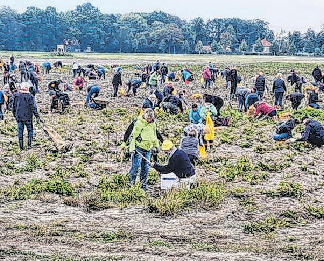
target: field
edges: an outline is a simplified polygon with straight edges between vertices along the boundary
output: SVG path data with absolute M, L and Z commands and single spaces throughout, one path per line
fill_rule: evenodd
M 112 64 L 123 66 L 123 80 L 133 77 L 136 64 L 152 63 L 158 59 L 168 64 L 171 69 L 190 68 L 199 76 L 189 88 L 180 83 L 174 85 L 178 90 L 185 89 L 190 104 L 190 94 L 205 92 L 199 79 L 202 68 L 212 61 L 216 67 L 237 66 L 244 85 L 252 86 L 252 78 L 260 71 L 265 73 L 270 89 L 276 73 L 281 72 L 285 79 L 293 67 L 311 83 L 311 72 L 316 63 L 324 68 L 324 58 L 292 57 L 180 55 L 77 54 L 59 58 L 43 53 L 15 53 L 17 62 L 21 59 L 30 59 L 37 62 L 61 60 L 65 66 L 62 70 L 54 70 L 48 75 L 42 75 L 41 94 L 37 95 L 38 109 L 46 124 L 52 127 L 66 140 L 74 144 L 73 150 L 65 154 L 55 152 L 53 144 L 35 123 L 34 149 L 20 154 L 16 136 L 17 128 L 11 113 L 7 112 L 4 120 L 0 124 L 0 260 L 46 260 L 50 261 L 105 260 L 271 260 L 324 260 L 324 208 L 323 149 L 313 149 L 304 143 L 287 144 L 273 142 L 272 134 L 278 122 L 272 121 L 258 121 L 238 112 L 236 102 L 232 102 L 232 109 L 227 99 L 228 91 L 223 86 L 225 81 L 220 78 L 208 93 L 217 94 L 225 98 L 222 115 L 231 117 L 231 127 L 216 130 L 215 147 L 209 154 L 207 159 L 200 160 L 197 167 L 199 187 L 191 190 L 161 191 L 158 173 L 150 170 L 149 181 L 150 192 L 146 193 L 138 187 L 127 188 L 126 175 L 131 165 L 130 161 L 121 159 L 119 146 L 127 126 L 139 113 L 139 107 L 149 91 L 141 88 L 137 97 L 126 97 L 112 98 L 109 107 L 100 111 L 73 107 L 65 114 L 48 114 L 49 102 L 46 85 L 50 80 L 62 79 L 72 85 L 71 64 L 74 59 L 84 65 L 91 63 L 105 65 L 108 69 L 106 80 L 99 81 L 102 96 L 109 98 L 112 94 Z M 159 111 L 157 125 L 163 136 L 178 144 L 183 134 L 183 127 L 188 125 L 188 108 L 183 115 L 171 116 Z M 324 122 L 324 112 L 305 108 L 295 112 L 291 111 L 290 104 L 286 103 L 284 112 L 290 112 L 297 118 L 307 115 Z M 85 92 L 74 92 L 70 94 L 73 103 L 85 100 Z M 295 135 L 300 135 L 304 128 L 298 125 Z M 273 97 L 268 93 L 265 98 L 272 104 Z M 0 53 L 7 60 L 12 53 Z M 166 157 L 161 154 L 158 161 L 166 162 Z

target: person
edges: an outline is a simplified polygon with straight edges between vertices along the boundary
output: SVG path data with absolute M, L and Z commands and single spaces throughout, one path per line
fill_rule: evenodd
M 195 170 L 193 166 L 190 161 L 189 157 L 186 152 L 180 149 L 176 148 L 172 142 L 168 140 L 165 140 L 160 148 L 169 156 L 169 160 L 167 165 L 163 166 L 157 163 L 150 163 L 151 167 L 158 171 L 158 172 L 163 174 L 174 173 L 179 179 L 180 187 L 186 187 L 189 185 L 196 183 L 196 175 Z
M 1 122 L 4 118 L 4 115 L 2 107 L 4 105 L 5 101 L 5 96 L 3 91 L 0 91 L 0 120 Z
M 164 97 L 166 97 L 170 95 L 171 95 L 174 90 L 173 84 L 171 83 L 167 83 L 164 87 L 162 92 Z
M 302 103 L 300 102 L 304 99 L 305 95 L 297 92 L 286 96 L 286 100 L 292 101 L 291 102 L 291 103 L 293 110 L 297 110 L 299 106 Z
M 13 53 L 10 58 L 10 65 L 13 65 L 14 63 L 14 58 Z
M 75 80 L 73 85 L 75 89 L 82 90 L 84 86 L 85 81 L 84 80 L 84 79 L 80 74 Z
M 320 147 L 324 145 L 324 129 L 323 125 L 319 122 L 315 120 L 311 119 L 307 116 L 304 116 L 301 120 L 302 124 L 305 126 L 305 130 L 303 133 L 301 138 L 295 140 L 298 142 L 299 141 L 305 141 L 314 146 Z
M 249 95 L 251 92 L 252 91 L 248 88 L 240 88 L 236 93 L 236 95 L 238 99 L 239 110 L 243 112 L 244 110 L 245 112 L 245 100 L 248 94 Z
M 132 89 L 132 91 L 135 98 L 137 91 L 141 86 L 142 84 L 142 80 L 138 79 L 130 79 L 127 83 L 126 81 L 126 86 L 128 86 L 127 94 L 128 96 L 131 89 Z
M 38 113 L 36 104 L 35 99 L 33 95 L 29 93 L 29 83 L 24 81 L 21 85 L 21 90 L 15 93 L 13 99 L 13 106 L 12 111 L 18 125 L 18 135 L 19 145 L 21 152 L 24 148 L 23 135 L 24 130 L 24 126 L 26 126 L 28 131 L 28 144 L 27 149 L 32 149 L 32 142 L 34 133 L 33 132 L 33 116 L 35 116 L 38 124 L 44 121 L 42 121 Z
M 1 57 L 0 60 L 0 69 L 2 72 L 3 68 L 3 67 L 5 63 L 3 57 Z
M 63 68 L 63 66 L 62 61 L 57 61 L 53 64 L 56 69 L 60 68 L 58 67 Z
M 224 104 L 224 100 L 221 97 L 207 94 L 204 94 L 203 97 L 205 100 L 208 96 L 208 99 L 210 99 L 212 104 L 214 105 L 216 109 L 218 114 L 217 116 L 218 116 L 220 115 L 220 111 Z
M 34 70 L 29 72 L 28 71 L 29 79 L 32 84 L 30 87 L 30 93 L 34 96 L 37 94 L 35 93 L 39 93 L 39 87 L 38 89 L 39 83 L 38 77 L 35 71 Z
M 93 100 L 91 99 L 98 97 L 100 92 L 100 87 L 98 85 L 94 84 L 95 85 L 90 85 L 87 89 L 88 94 L 87 95 L 85 103 L 85 105 L 91 108 L 95 108 L 97 107 L 95 103 L 91 103 L 89 102 Z
M 269 103 L 263 102 L 258 101 L 254 103 L 254 106 L 256 110 L 254 115 L 255 119 L 258 115 L 260 117 L 258 118 L 267 119 L 272 118 L 277 116 L 277 113 L 275 108 L 268 104 Z
M 113 97 L 117 97 L 118 90 L 119 86 L 122 86 L 122 82 L 121 77 L 122 68 L 120 66 L 116 71 L 116 73 L 114 74 L 112 82 L 114 91 L 113 96 Z
M 201 107 L 199 106 L 195 103 L 191 105 L 193 106 L 192 107 L 189 113 L 189 119 L 191 123 L 196 124 L 201 124 L 203 122 L 203 118 L 200 115 L 200 113 Z
M 156 126 L 154 114 L 154 110 L 150 109 L 146 109 L 143 114 L 143 116 L 138 118 L 134 125 L 132 133 L 132 138 L 130 142 L 129 150 L 132 155 L 132 164 L 131 168 L 129 172 L 129 180 L 131 185 L 135 185 L 137 173 L 138 173 L 140 169 L 140 180 L 141 186 L 144 190 L 148 190 L 147 180 L 148 178 L 149 164 L 148 160 L 151 158 L 151 154 L 152 148 L 159 148 L 159 141 L 156 134 Z
M 49 74 L 49 73 L 51 69 L 51 63 L 49 62 L 45 62 L 42 64 L 44 69 L 45 69 L 45 74 Z
M 51 90 L 57 91 L 61 91 L 61 89 L 59 87 L 60 84 L 64 82 L 60 79 L 59 80 L 55 80 L 48 83 L 48 88 L 49 92 Z
M 317 65 L 312 72 L 312 76 L 314 77 L 314 83 L 316 84 L 322 80 L 322 72 L 318 65 Z
M 9 72 L 10 68 L 8 63 L 7 61 L 4 65 L 3 81 L 3 83 L 4 85 L 8 83 L 9 83 L 9 79 L 10 75 Z
M 65 94 L 60 91 L 56 90 L 50 90 L 49 93 L 49 95 L 51 98 L 50 113 L 54 112 L 53 111 L 53 109 L 59 109 L 59 104 L 60 102 L 62 106 L 61 108 L 61 112 L 62 114 L 65 110 L 70 104 L 70 99 L 68 95 L 69 94 Z
M 275 108 L 281 109 L 282 107 L 282 99 L 285 91 L 287 91 L 287 89 L 285 83 L 282 78 L 282 74 L 280 73 L 278 73 L 276 79 L 273 84 L 272 92 L 274 93 L 275 99 L 275 103 L 274 101 Z
M 197 130 L 193 129 L 191 129 L 186 137 L 182 138 L 181 142 L 180 143 L 180 149 L 187 153 L 188 156 L 193 166 L 195 166 L 198 160 L 199 156 L 199 143 Z
M 160 68 L 161 76 L 161 83 L 162 85 L 165 81 L 166 76 L 167 76 L 169 71 L 167 65 L 166 67 L 165 63 L 162 63 L 161 70 Z
M 323 107 L 320 105 L 316 103 L 318 102 L 322 102 L 322 100 L 319 100 L 318 94 L 318 90 L 313 90 L 309 95 L 309 101 L 308 99 L 309 105 L 309 106 L 315 109 L 320 109 Z
M 171 71 L 171 72 L 168 76 L 168 80 L 172 82 L 176 80 L 176 75 L 175 71 Z
M 210 113 L 210 115 L 213 119 L 213 117 L 217 117 L 218 115 L 217 109 L 215 107 L 212 103 L 212 99 L 209 97 L 207 97 L 206 96 L 204 105 L 202 106 L 200 111 L 200 115 L 203 119 L 205 122 L 207 115 L 208 110 Z
M 156 108 L 158 107 L 159 109 L 162 102 L 164 97 L 162 93 L 157 89 L 153 92 L 150 93 L 153 93 L 156 97 L 155 108 Z
M 169 113 L 174 115 L 176 114 L 180 111 L 182 114 L 183 112 L 183 107 L 182 103 L 176 95 L 175 95 L 172 94 L 165 97 L 164 98 L 162 103 L 161 104 L 162 109 L 166 112 L 168 111 L 171 112 Z
M 159 72 L 158 71 L 154 71 L 150 76 L 149 78 L 148 85 L 150 88 L 151 90 L 153 86 L 154 89 L 155 88 L 157 87 L 158 79 Z
M 79 75 L 80 75 L 79 70 L 79 65 L 75 62 L 73 62 L 72 67 L 73 78 L 76 78 L 78 74 Z
M 297 119 L 291 119 L 289 120 L 281 123 L 275 130 L 273 134 L 273 138 L 275 141 L 279 141 L 286 140 L 293 137 L 293 130 L 295 127 L 299 122 Z
M 160 70 L 160 62 L 158 59 L 155 64 L 153 66 L 153 72 L 156 72 Z
M 265 77 L 264 77 L 262 72 L 260 72 L 258 76 L 256 78 L 255 82 L 255 86 L 256 92 L 258 96 L 260 101 L 263 101 L 264 94 L 266 87 L 266 82 Z
M 251 89 L 251 93 L 246 95 L 245 102 L 245 112 L 247 112 L 247 111 L 250 107 L 250 106 L 254 105 L 255 102 L 259 101 L 258 95 L 255 93 L 255 89 Z
M 230 99 L 233 99 L 235 95 L 237 87 L 238 80 L 237 67 L 233 67 L 230 71 L 231 81 L 231 86 Z
M 105 79 L 106 74 L 106 70 L 104 66 L 100 65 L 99 65 L 97 69 L 97 74 L 100 80 L 102 76 L 105 81 L 106 77 Z
M 155 94 L 151 94 L 146 98 L 145 99 L 142 105 L 142 109 L 147 109 L 149 108 L 154 110 L 156 105 L 156 98 Z
M 19 69 L 21 77 L 21 82 L 26 81 L 28 80 L 27 71 L 26 64 L 22 61 L 20 61 L 19 65 Z
M 183 104 L 188 105 L 187 101 L 186 100 L 186 91 L 184 90 L 180 90 L 179 92 L 178 90 L 179 101 L 185 103 Z
M 297 70 L 291 70 L 292 74 L 289 76 L 288 77 L 288 82 L 292 83 L 291 84 L 291 86 L 295 85 L 295 92 L 299 92 L 302 93 L 302 88 L 303 80 L 298 74 Z
M 224 78 L 225 76 L 226 84 L 226 89 L 231 88 L 231 78 L 232 78 L 230 73 L 231 71 L 230 67 L 228 66 L 221 72 L 223 73 L 221 73 Z
M 183 68 L 185 69 L 181 70 L 183 80 L 187 86 L 188 85 L 189 85 L 191 81 L 195 80 L 194 79 L 193 74 L 191 70 L 187 68 Z
M 205 67 L 203 71 L 204 87 L 205 88 L 210 88 L 211 84 L 211 72 L 209 68 L 210 67 Z

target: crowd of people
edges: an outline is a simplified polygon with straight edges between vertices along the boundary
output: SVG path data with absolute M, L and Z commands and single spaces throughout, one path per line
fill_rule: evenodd
M 230 117 L 221 118 L 221 111 L 227 96 L 229 104 L 237 99 L 239 109 L 243 114 L 252 111 L 252 116 L 260 120 L 273 119 L 277 120 L 278 111 L 282 110 L 284 101 L 290 101 L 292 109 L 296 110 L 300 107 L 303 100 L 308 94 L 308 106 L 317 109 L 321 109 L 319 95 L 319 91 L 323 91 L 324 78 L 321 69 L 317 66 L 312 73 L 314 79 L 313 86 L 306 95 L 303 86 L 306 82 L 305 77 L 300 76 L 296 70 L 292 70 L 286 81 L 294 88 L 294 93 L 287 94 L 288 88 L 281 73 L 277 74 L 271 88 L 268 87 L 268 82 L 262 71 L 255 76 L 253 85 L 249 88 L 240 84 L 241 80 L 236 67 L 227 67 L 222 71 L 210 62 L 201 72 L 201 82 L 204 89 L 211 89 L 220 76 L 226 81 L 223 97 L 215 95 L 195 93 L 191 98 L 193 102 L 189 104 L 187 90 L 196 77 L 188 67 L 178 71 L 169 69 L 167 65 L 157 60 L 153 65 L 149 64 L 143 67 L 136 66 L 135 76 L 123 82 L 122 75 L 123 71 L 122 67 L 113 66 L 113 75 L 111 84 L 113 89 L 112 97 L 118 97 L 120 89 L 123 85 L 127 87 L 126 95 L 130 96 L 131 90 L 134 98 L 141 86 L 146 87 L 147 95 L 141 106 L 142 114 L 130 124 L 126 132 L 122 145 L 123 150 L 127 145 L 132 155 L 132 166 L 130 170 L 130 184 L 135 184 L 137 173 L 140 172 L 140 180 L 143 189 L 147 190 L 147 179 L 150 166 L 161 173 L 173 173 L 182 181 L 194 183 L 196 178 L 195 166 L 202 152 L 213 149 L 214 131 L 215 127 L 230 125 Z M 43 122 L 38 112 L 35 97 L 39 92 L 40 67 L 28 60 L 20 60 L 18 68 L 15 64 L 15 57 L 11 56 L 8 63 L 0 59 L 0 68 L 3 72 L 3 79 L 4 89 L 0 93 L 0 120 L 4 119 L 3 105 L 14 114 L 18 127 L 18 137 L 20 149 L 24 149 L 23 132 L 26 125 L 28 133 L 27 149 L 32 148 L 33 132 L 33 119 L 34 115 L 39 125 Z M 73 88 L 61 80 L 55 80 L 48 83 L 48 91 L 50 98 L 50 113 L 59 108 L 64 112 L 70 105 L 69 91 L 86 90 L 85 106 L 92 109 L 103 109 L 105 105 L 97 101 L 101 91 L 100 83 L 85 84 L 91 80 L 106 79 L 106 70 L 104 66 L 89 64 L 84 68 L 73 61 L 72 68 Z M 273 139 L 279 141 L 293 138 L 293 131 L 296 125 L 301 123 L 305 125 L 305 131 L 301 137 L 293 142 L 306 141 L 312 145 L 320 147 L 324 144 L 324 129 L 322 123 L 304 116 L 301 120 L 293 119 L 280 123 L 273 133 Z M 178 148 L 169 140 L 164 140 L 157 128 L 155 117 L 156 109 L 162 110 L 172 115 L 184 113 L 186 106 L 190 106 L 188 124 L 184 129 L 184 135 Z M 156 158 L 161 148 L 169 157 L 169 163 L 165 166 L 159 165 Z M 51 62 L 43 62 L 44 74 L 50 74 L 52 67 Z M 63 68 L 62 62 L 58 61 L 52 65 L 56 68 Z M 269 94 L 275 97 L 273 104 L 267 103 L 268 99 Z M 20 85 L 16 75 L 17 69 L 20 74 Z M 177 90 L 174 86 L 181 86 L 182 81 L 182 89 Z

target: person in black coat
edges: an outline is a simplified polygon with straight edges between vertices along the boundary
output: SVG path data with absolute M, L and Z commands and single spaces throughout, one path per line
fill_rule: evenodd
M 238 77 L 237 68 L 235 67 L 230 70 L 231 82 L 231 89 L 230 98 L 233 99 L 235 95 L 237 87 L 238 80 L 237 82 Z
M 156 98 L 155 94 L 150 94 L 152 95 L 148 95 L 150 96 L 146 98 L 145 99 L 142 105 L 142 109 L 145 109 L 149 108 L 154 110 L 155 108 L 156 102 Z
M 113 78 L 112 82 L 114 91 L 113 96 L 113 97 L 117 97 L 118 90 L 119 86 L 122 86 L 121 73 L 122 69 L 123 68 L 119 67 L 113 77 Z
M 322 124 L 315 120 L 311 119 L 307 116 L 304 116 L 301 121 L 305 126 L 305 130 L 301 138 L 300 138 L 295 141 L 306 141 L 312 145 L 313 146 L 315 146 L 320 147 L 324 145 L 324 128 Z
M 320 82 L 322 79 L 322 72 L 320 68 L 318 67 L 320 66 L 316 66 L 312 72 L 312 75 L 314 78 L 315 83 Z
M 286 100 L 287 100 L 291 101 L 292 107 L 295 110 L 299 109 L 298 108 L 305 96 L 303 94 L 296 92 L 298 93 L 294 93 L 286 96 Z
M 38 113 L 36 104 L 35 99 L 33 95 L 29 93 L 29 83 L 23 82 L 21 85 L 21 90 L 14 94 L 13 101 L 13 106 L 12 111 L 18 125 L 18 137 L 20 150 L 23 150 L 23 143 L 24 145 L 23 138 L 24 126 L 28 127 L 27 128 L 28 134 L 28 149 L 32 148 L 32 142 L 34 133 L 33 132 L 33 116 L 35 116 L 39 125 L 42 121 Z
M 194 178 L 196 175 L 195 170 L 189 159 L 188 155 L 182 150 L 175 147 L 171 141 L 167 140 L 165 140 L 162 145 L 161 148 L 164 152 L 168 154 L 169 158 L 169 160 L 168 164 L 164 166 L 160 165 L 157 163 L 152 163 L 150 164 L 154 169 L 163 174 L 173 173 L 179 178 L 181 183 L 181 179 L 190 178 Z
M 207 94 L 204 94 L 203 96 L 204 100 L 209 99 L 213 105 L 214 105 L 217 110 L 218 115 L 217 116 L 221 115 L 220 114 L 220 111 L 224 104 L 224 100 L 221 97 Z
M 266 87 L 266 82 L 265 77 L 264 77 L 262 72 L 260 72 L 258 76 L 256 78 L 255 82 L 255 86 L 256 92 L 258 96 L 260 101 L 263 101 L 264 94 Z

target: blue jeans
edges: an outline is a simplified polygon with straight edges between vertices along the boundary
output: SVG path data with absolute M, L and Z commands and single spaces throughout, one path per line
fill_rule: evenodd
M 264 91 L 257 91 L 257 95 L 258 95 L 260 101 L 263 101 L 264 93 Z
M 283 106 L 282 105 L 283 92 L 275 92 L 275 105 Z
M 31 145 L 31 141 L 32 143 L 34 133 L 33 132 L 33 120 L 29 120 L 25 121 L 18 121 L 18 139 L 19 141 L 23 141 L 23 138 L 24 126 L 26 126 L 28 133 L 28 145 Z
M 97 86 L 95 86 L 91 88 L 89 93 L 88 94 L 86 98 L 85 104 L 89 104 L 90 101 L 92 97 L 94 98 L 99 96 L 100 88 Z
M 210 88 L 211 84 L 211 80 L 209 79 L 205 79 L 205 88 Z
M 310 104 L 309 105 L 309 106 L 315 109 L 320 109 L 321 107 L 322 106 L 316 103 L 312 103 Z
M 288 138 L 288 133 L 284 133 L 280 134 L 275 134 L 273 135 L 273 139 L 277 141 L 284 140 Z
M 134 154 L 132 156 L 132 166 L 130 172 L 130 177 L 129 177 L 131 185 L 135 185 L 137 174 L 140 169 L 140 181 L 141 185 L 144 190 L 147 190 L 148 186 L 147 185 L 147 181 L 149 169 L 149 165 L 147 161 L 143 159 L 142 158 L 136 151 L 141 153 L 144 157 L 150 160 L 151 156 L 151 151 L 147 151 L 136 146 L 136 150 Z
M 4 104 L 0 104 L 0 121 L 4 119 L 4 115 L 2 109 L 2 105 Z

